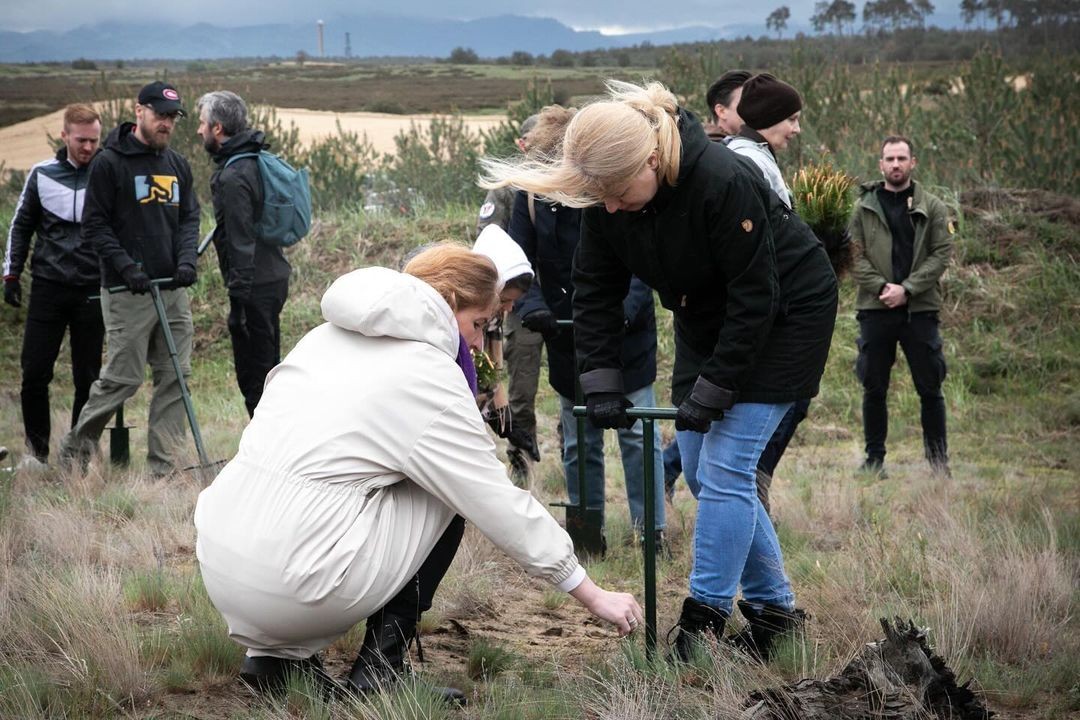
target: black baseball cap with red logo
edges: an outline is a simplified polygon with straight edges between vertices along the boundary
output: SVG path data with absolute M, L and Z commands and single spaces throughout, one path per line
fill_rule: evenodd
M 147 85 L 140 90 L 138 97 L 138 103 L 145 106 L 149 106 L 159 115 L 177 114 L 181 116 L 185 116 L 179 93 L 173 85 L 160 81 L 156 81 Z

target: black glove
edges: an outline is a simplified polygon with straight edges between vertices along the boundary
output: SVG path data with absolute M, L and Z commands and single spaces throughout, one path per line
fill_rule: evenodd
M 483 414 L 484 419 L 498 437 L 504 438 L 509 438 L 512 431 L 511 412 L 508 406 L 504 408 L 502 412 L 495 409 L 490 402 Z
M 685 399 L 678 409 L 675 425 L 677 431 L 691 431 L 704 434 L 710 431 L 711 422 L 723 419 L 724 413 L 722 409 L 709 407 L 702 404 L 694 399 L 693 394 Z
M 227 325 L 231 334 L 238 337 L 246 339 L 250 336 L 246 325 L 246 312 L 243 303 L 235 298 L 230 297 L 230 311 L 227 320 Z
M 545 310 L 540 310 L 531 313 L 527 316 L 521 319 L 522 325 L 531 331 L 540 333 L 545 340 L 551 340 L 559 334 L 560 330 L 556 318 L 552 312 Z
M 21 306 L 22 293 L 19 278 L 15 276 L 10 276 L 4 280 L 4 301 L 9 305 L 17 308 Z
M 626 410 L 635 406 L 621 393 L 613 393 L 602 392 L 589 394 L 586 400 L 586 415 L 595 427 L 602 429 L 629 429 L 637 421 L 626 414 Z
M 506 437 L 509 443 L 514 447 L 528 455 L 535 462 L 540 462 L 540 454 L 534 436 L 519 425 L 511 426 Z
M 174 276 L 174 282 L 177 287 L 188 287 L 194 285 L 197 279 L 197 274 L 194 266 L 185 263 L 178 267 Z
M 151 283 L 149 276 L 137 265 L 133 264 L 122 270 L 122 276 L 125 283 L 131 292 L 135 294 L 143 294 L 149 291 Z

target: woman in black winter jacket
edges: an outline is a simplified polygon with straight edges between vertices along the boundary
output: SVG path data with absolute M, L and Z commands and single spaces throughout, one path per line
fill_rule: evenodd
M 538 278 L 514 307 L 524 326 L 543 335 L 547 350 L 550 384 L 560 396 L 560 420 L 563 436 L 563 463 L 569 502 L 578 503 L 578 452 L 577 421 L 573 416 L 577 373 L 575 368 L 573 330 L 557 326 L 557 320 L 572 320 L 574 291 L 571 281 L 573 258 L 580 238 L 582 209 L 545 201 L 520 191 L 515 198 L 508 232 L 523 249 Z M 626 337 L 620 355 L 624 390 L 638 405 L 655 405 L 656 352 L 657 348 L 654 301 L 651 289 L 635 277 L 622 301 Z M 632 525 L 643 534 L 645 521 L 643 424 L 639 421 L 617 430 Z M 605 500 L 604 430 L 586 424 L 584 436 L 585 452 L 586 506 L 604 511 Z M 551 156 L 556 150 L 575 110 L 553 105 L 543 109 L 529 137 L 529 156 Z M 654 436 L 654 497 L 662 497 L 663 467 L 659 435 Z M 662 548 L 666 513 L 662 502 L 656 508 L 653 528 L 658 548 Z
M 829 350 L 837 303 L 837 283 L 824 249 L 808 227 L 782 204 L 754 167 L 738 160 L 724 145 L 709 142 L 696 116 L 678 107 L 675 97 L 657 82 L 645 87 L 610 80 L 610 98 L 584 107 L 568 125 L 559 157 L 543 162 L 487 162 L 485 184 L 515 186 L 569 206 L 585 208 L 573 276 L 576 351 L 590 419 L 599 427 L 621 427 L 628 423 L 620 357 L 624 328 L 622 303 L 634 275 L 656 290 L 662 303 L 675 313 L 676 354 L 672 382 L 673 403 L 679 407 L 676 427 L 685 463 L 696 463 L 700 488 L 689 596 L 683 602 L 674 656 L 686 660 L 706 630 L 722 635 L 740 584 L 743 598 L 738 605 L 749 625 L 734 641 L 751 653 L 766 659 L 776 636 L 800 626 L 805 613 L 797 610 L 775 531 L 755 492 L 755 470 L 761 451 L 794 400 L 815 396 Z

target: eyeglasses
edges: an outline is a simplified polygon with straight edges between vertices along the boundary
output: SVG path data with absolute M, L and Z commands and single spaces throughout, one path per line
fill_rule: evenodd
M 142 104 L 142 107 L 147 109 L 156 116 L 160 118 L 165 118 L 175 122 L 178 118 L 183 117 L 182 113 L 178 111 L 175 111 L 167 113 L 160 113 L 155 110 L 152 105 L 146 104 Z

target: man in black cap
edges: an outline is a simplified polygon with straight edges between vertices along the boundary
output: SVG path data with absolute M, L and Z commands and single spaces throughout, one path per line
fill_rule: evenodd
M 168 83 L 154 81 L 140 90 L 135 108 L 136 123 L 124 122 L 110 133 L 91 165 L 83 215 L 82 235 L 97 250 L 103 287 L 126 286 L 126 292 L 111 293 L 103 289 L 101 302 L 108 343 L 107 362 L 73 430 L 63 439 L 61 457 L 88 459 L 108 421 L 124 401 L 134 395 L 143 380 L 145 364 L 151 365 L 154 390 L 150 403 L 148 429 L 148 470 L 159 477 L 174 470 L 169 446 L 184 432 L 185 415 L 179 381 L 175 374 L 152 299 L 147 295 L 152 280 L 171 279 L 160 288 L 165 312 L 185 376 L 190 374 L 193 326 L 186 288 L 196 282 L 196 251 L 200 215 L 189 163 L 168 146 L 178 117 L 185 115 L 177 89 Z
M 291 268 L 280 245 L 262 240 L 257 226 L 265 200 L 257 155 L 267 147 L 264 132 L 249 127 L 247 106 L 241 97 L 230 91 L 214 91 L 203 95 L 198 101 L 199 126 L 198 132 L 217 167 L 210 180 L 216 224 L 213 240 L 229 299 L 228 326 L 232 343 L 237 384 L 243 396 L 248 414 L 252 416 L 261 397 L 266 376 L 280 361 L 280 333 L 279 318 L 287 297 Z

